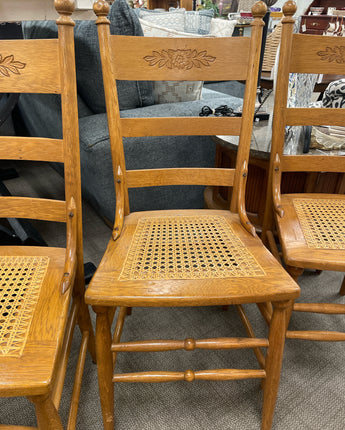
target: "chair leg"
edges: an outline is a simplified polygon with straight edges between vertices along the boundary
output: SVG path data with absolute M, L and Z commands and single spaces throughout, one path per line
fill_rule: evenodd
M 296 282 L 298 281 L 298 277 L 303 274 L 304 270 L 305 269 L 297 267 L 286 265 L 286 269 L 287 271 L 290 275 L 295 281 Z
M 96 363 L 96 354 L 95 337 L 88 306 L 87 306 L 83 300 L 82 299 L 79 307 L 78 324 L 82 333 L 87 331 L 89 334 L 88 346 L 88 350 L 94 363 Z
M 57 410 L 54 405 L 49 395 L 43 395 L 39 396 L 31 396 L 27 398 L 35 405 L 36 414 L 38 425 L 38 430 L 63 430 L 63 426 Z
M 274 410 L 279 387 L 279 382 L 283 356 L 286 328 L 288 315 L 287 311 L 292 304 L 288 301 L 283 302 L 277 302 L 273 303 L 273 312 L 270 324 L 269 339 L 269 346 L 266 359 L 266 378 L 264 386 L 264 393 L 263 408 L 261 430 L 270 430 L 272 425 Z
M 93 308 L 97 315 L 96 324 L 96 347 L 97 361 L 98 381 L 102 412 L 104 430 L 114 430 L 114 389 L 112 380 L 113 374 L 113 364 L 111 348 L 111 329 L 108 316 L 108 308 L 95 306 Z

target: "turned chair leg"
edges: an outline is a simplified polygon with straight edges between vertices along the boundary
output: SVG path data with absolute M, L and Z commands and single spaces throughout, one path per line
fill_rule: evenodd
M 298 277 L 303 274 L 304 270 L 305 269 L 297 267 L 286 265 L 286 269 L 287 271 L 290 275 L 295 281 L 296 282 L 298 282 Z
M 81 302 L 79 307 L 78 324 L 82 333 L 86 331 L 89 333 L 88 348 L 88 350 L 91 356 L 93 362 L 96 363 L 96 354 L 95 337 L 91 319 L 87 305 L 83 302 Z
M 273 312 L 270 324 L 269 339 L 269 347 L 266 360 L 266 377 L 264 385 L 264 392 L 263 409 L 261 430 L 270 430 L 272 425 L 273 418 L 276 400 L 278 392 L 285 340 L 285 328 L 288 323 L 288 310 L 292 305 L 289 301 L 283 302 L 273 303 Z
M 27 397 L 35 406 L 37 421 L 39 430 L 63 430 L 63 426 L 57 410 L 54 405 L 49 395 L 48 395 L 34 396 Z
M 111 348 L 112 339 L 111 336 L 111 328 L 109 323 L 108 308 L 104 307 L 93 307 L 93 308 L 97 315 L 96 324 L 96 349 L 97 361 L 98 381 L 101 404 L 104 430 L 114 430 L 114 389 L 112 380 L 113 376 L 113 362 Z

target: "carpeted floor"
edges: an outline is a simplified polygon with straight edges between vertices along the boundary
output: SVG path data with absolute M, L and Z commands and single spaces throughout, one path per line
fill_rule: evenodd
M 116 384 L 115 389 L 116 430 L 188 430 L 192 429 L 219 430 L 252 430 L 260 428 L 262 394 L 259 380 L 224 382 L 195 382 L 190 384 L 185 382 L 157 384 Z M 345 408 L 344 344 L 287 340 L 279 395 L 276 407 L 273 430 L 344 430 Z M 126 321 L 122 339 L 150 336 L 182 339 L 186 337 L 241 336 L 245 334 L 234 308 L 225 311 L 218 307 L 203 308 L 135 309 Z M 122 371 L 156 369 L 177 370 L 232 367 L 248 367 L 257 365 L 252 351 L 212 352 L 196 351 L 191 353 L 183 352 L 169 352 L 158 354 L 119 354 L 117 368 Z M 96 366 L 88 356 L 83 380 L 81 400 L 77 428 L 81 430 L 97 430 L 103 428 L 98 394 Z M 324 272 L 320 275 L 307 271 L 300 279 L 303 300 L 311 300 L 315 297 L 339 303 L 345 302 L 337 293 L 343 278 L 342 273 Z M 86 203 L 84 209 L 85 260 L 98 264 L 110 235 L 110 230 Z M 30 163 L 22 163 L 19 167 L 20 178 L 6 182 L 12 193 L 25 188 L 31 193 L 50 192 L 39 187 L 43 174 L 45 187 L 59 188 L 61 179 L 50 166 L 44 165 L 34 171 Z M 36 425 L 33 406 L 25 399 L 0 399 L 0 424 Z M 344 318 L 337 316 L 305 316 L 301 314 L 293 316 L 290 327 L 299 328 L 306 327 L 345 330 Z M 66 424 L 74 369 L 80 337 L 76 330 L 60 412 Z M 257 335 L 266 331 L 265 324 L 255 306 L 247 306 L 247 311 Z M 63 230 L 58 229 L 50 230 L 45 223 L 37 225 L 45 239 L 51 241 L 53 235 L 57 245 L 62 244 Z

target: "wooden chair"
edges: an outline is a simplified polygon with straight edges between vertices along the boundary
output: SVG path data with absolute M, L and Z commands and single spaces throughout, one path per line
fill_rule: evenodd
M 86 302 L 92 305 L 97 315 L 96 334 L 99 386 L 104 428 L 110 430 L 114 425 L 114 399 L 113 382 L 137 382 L 192 381 L 196 379 L 227 380 L 250 378 L 265 378 L 262 430 L 271 428 L 275 401 L 278 388 L 285 333 L 286 311 L 299 293 L 299 288 L 265 248 L 247 218 L 244 206 L 244 197 L 247 167 L 253 120 L 263 21 L 266 5 L 259 1 L 253 8 L 254 19 L 251 38 L 160 39 L 109 35 L 108 4 L 101 0 L 94 4 L 98 27 L 116 191 L 116 217 L 112 236 L 104 256 L 86 292 Z M 242 117 L 120 118 L 115 79 L 130 80 L 245 80 L 246 86 Z M 127 310 L 132 307 L 203 306 L 236 304 L 248 334 L 248 338 L 228 338 L 120 342 L 120 338 Z M 122 138 L 131 136 L 200 135 L 204 134 L 239 135 L 240 142 L 236 169 L 196 168 L 144 170 L 126 170 Z M 113 375 L 116 354 L 121 351 L 165 351 L 181 349 L 191 351 L 196 348 L 210 349 L 252 348 L 258 359 L 259 369 L 224 369 L 177 372 L 160 371 Z M 130 213 L 127 189 L 131 187 L 178 185 L 184 184 L 234 186 L 232 210 L 171 210 Z M 256 338 L 242 308 L 243 303 L 262 303 L 273 300 L 274 313 L 268 339 Z M 120 308 L 113 339 L 110 327 L 116 306 Z M 268 347 L 267 357 L 262 352 L 260 347 Z
M 292 17 L 296 10 L 295 2 L 289 1 L 285 3 L 279 65 L 277 80 L 273 121 L 272 140 L 268 193 L 263 230 L 263 238 L 279 260 L 280 257 L 274 236 L 275 224 L 278 233 L 282 256 L 287 270 L 296 281 L 305 269 L 344 271 L 345 257 L 345 208 L 344 185 L 345 161 L 343 156 L 331 155 L 284 155 L 284 139 L 286 126 L 327 125 L 345 126 L 345 117 L 343 109 L 327 108 L 287 108 L 287 100 L 289 73 L 306 73 L 337 74 L 344 73 L 344 59 L 338 54 L 342 48 L 340 38 L 299 34 L 293 34 L 294 21 Z M 303 193 L 299 194 L 282 194 L 281 179 L 283 172 L 308 172 L 312 175 L 328 172 L 340 172 L 338 194 Z M 329 314 L 345 314 L 345 305 L 320 303 L 294 303 L 293 311 Z M 345 340 L 345 332 L 308 331 L 287 331 L 287 338 L 293 338 L 315 340 Z M 340 293 L 345 294 L 344 282 Z
M 58 413 L 74 328 L 78 322 L 82 333 L 82 338 L 68 424 L 68 429 L 75 429 L 83 367 L 88 347 L 95 357 L 94 341 L 90 317 L 84 301 L 84 282 L 82 240 L 79 144 L 73 29 L 74 23 L 70 16 L 74 9 L 74 2 L 70 0 L 55 0 L 55 6 L 60 15 L 58 21 L 59 39 L 39 40 L 0 40 L 0 93 L 17 92 L 57 93 L 61 95 L 63 139 L 5 136 L 0 136 L 0 158 L 7 160 L 24 160 L 56 162 L 64 163 L 65 181 L 65 200 L 56 200 L 26 197 L 0 197 L 0 217 L 14 217 L 66 223 L 66 247 L 0 246 L 0 397 L 12 397 L 25 396 L 35 404 L 38 428 L 42 430 L 64 429 Z M 0 425 L 0 428 L 27 429 L 34 427 Z

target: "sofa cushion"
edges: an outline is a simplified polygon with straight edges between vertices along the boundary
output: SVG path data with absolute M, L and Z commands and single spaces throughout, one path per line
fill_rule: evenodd
M 97 31 L 97 27 L 94 21 L 76 21 L 75 32 L 75 44 L 77 76 L 78 91 L 89 107 L 95 113 L 102 113 L 106 111 L 98 41 Z M 152 88 L 152 83 L 144 81 L 117 81 L 120 109 L 130 109 L 150 105 L 154 103 Z M 125 0 L 116 0 L 110 9 L 109 18 L 111 23 L 110 28 L 111 34 L 143 36 L 143 33 L 138 18 Z M 57 37 L 57 27 L 54 21 L 34 21 L 23 23 L 24 38 L 53 38 Z

